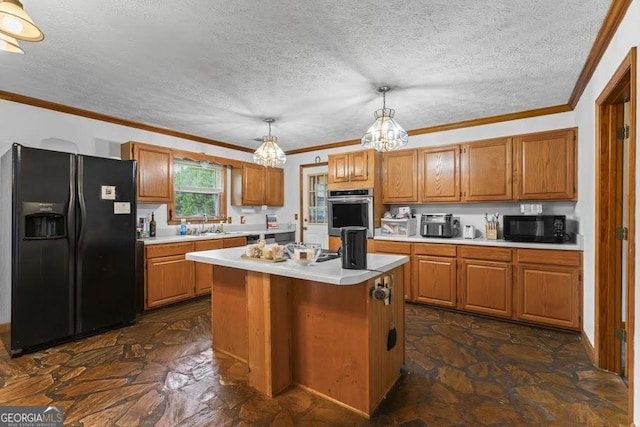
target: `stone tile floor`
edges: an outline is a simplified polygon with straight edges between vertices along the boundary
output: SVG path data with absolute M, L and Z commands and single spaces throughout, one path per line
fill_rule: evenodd
M 227 356 L 211 353 L 210 299 L 204 298 L 158 310 L 143 315 L 135 325 L 14 359 L 9 358 L 4 350 L 0 349 L 0 405 L 60 405 L 64 407 L 66 425 L 79 426 L 427 426 L 614 426 L 627 424 L 627 389 L 619 377 L 592 367 L 577 334 L 529 327 L 415 305 L 407 305 L 406 365 L 399 381 L 370 420 L 294 386 L 272 400 L 247 387 L 246 366 Z

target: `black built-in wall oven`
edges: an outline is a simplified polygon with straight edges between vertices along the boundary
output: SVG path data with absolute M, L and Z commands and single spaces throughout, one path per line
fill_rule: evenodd
M 362 226 L 367 227 L 367 233 L 368 237 L 373 237 L 374 228 L 373 207 L 373 189 L 353 189 L 351 190 L 335 190 L 329 191 L 328 202 L 328 234 L 331 236 L 340 236 L 340 228 L 350 226 Z

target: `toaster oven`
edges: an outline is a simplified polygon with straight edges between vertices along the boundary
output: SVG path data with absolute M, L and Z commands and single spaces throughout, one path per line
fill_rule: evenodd
M 438 237 L 449 238 L 457 235 L 457 220 L 453 219 L 452 214 L 422 214 L 421 218 L 420 233 L 422 237 Z

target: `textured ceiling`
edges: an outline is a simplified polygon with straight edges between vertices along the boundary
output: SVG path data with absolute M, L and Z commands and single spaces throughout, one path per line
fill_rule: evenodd
M 396 119 L 406 130 L 568 103 L 567 102 L 610 5 L 610 0 L 489 0 L 372 1 L 366 0 L 315 1 L 305 0 L 167 1 L 157 0 L 68 0 L 64 1 L 23 0 L 24 7 L 46 35 L 43 43 L 21 43 L 26 55 L 0 54 L 0 89 L 122 118 L 252 148 L 260 144 L 252 139 L 266 134 L 265 117 L 276 117 L 272 130 L 284 151 L 357 138 L 372 124 L 374 110 L 381 108 L 382 99 L 375 89 L 384 83 L 394 88 L 387 95 L 387 106 L 396 109 Z

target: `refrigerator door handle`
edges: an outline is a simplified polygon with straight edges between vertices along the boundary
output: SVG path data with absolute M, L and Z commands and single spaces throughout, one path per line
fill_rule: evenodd
M 77 330 L 75 323 L 75 311 L 73 308 L 75 304 L 76 294 L 75 284 L 76 284 L 75 272 L 77 237 L 77 231 L 76 227 L 77 221 L 77 182 L 76 178 L 77 174 L 78 164 L 76 156 L 70 156 L 70 181 L 69 202 L 67 210 L 67 240 L 69 259 L 68 269 L 69 275 L 69 285 L 68 289 L 69 307 L 72 307 L 68 312 L 68 321 L 71 328 L 70 334 L 75 334 Z
M 77 176 L 78 178 L 76 182 L 77 190 L 77 205 L 78 207 L 76 217 L 76 253 L 81 252 L 84 233 L 84 224 L 86 221 L 86 206 L 84 198 L 84 189 L 82 175 L 83 177 L 83 166 L 82 159 L 78 157 L 77 166 Z M 81 259 L 77 259 L 77 264 Z

